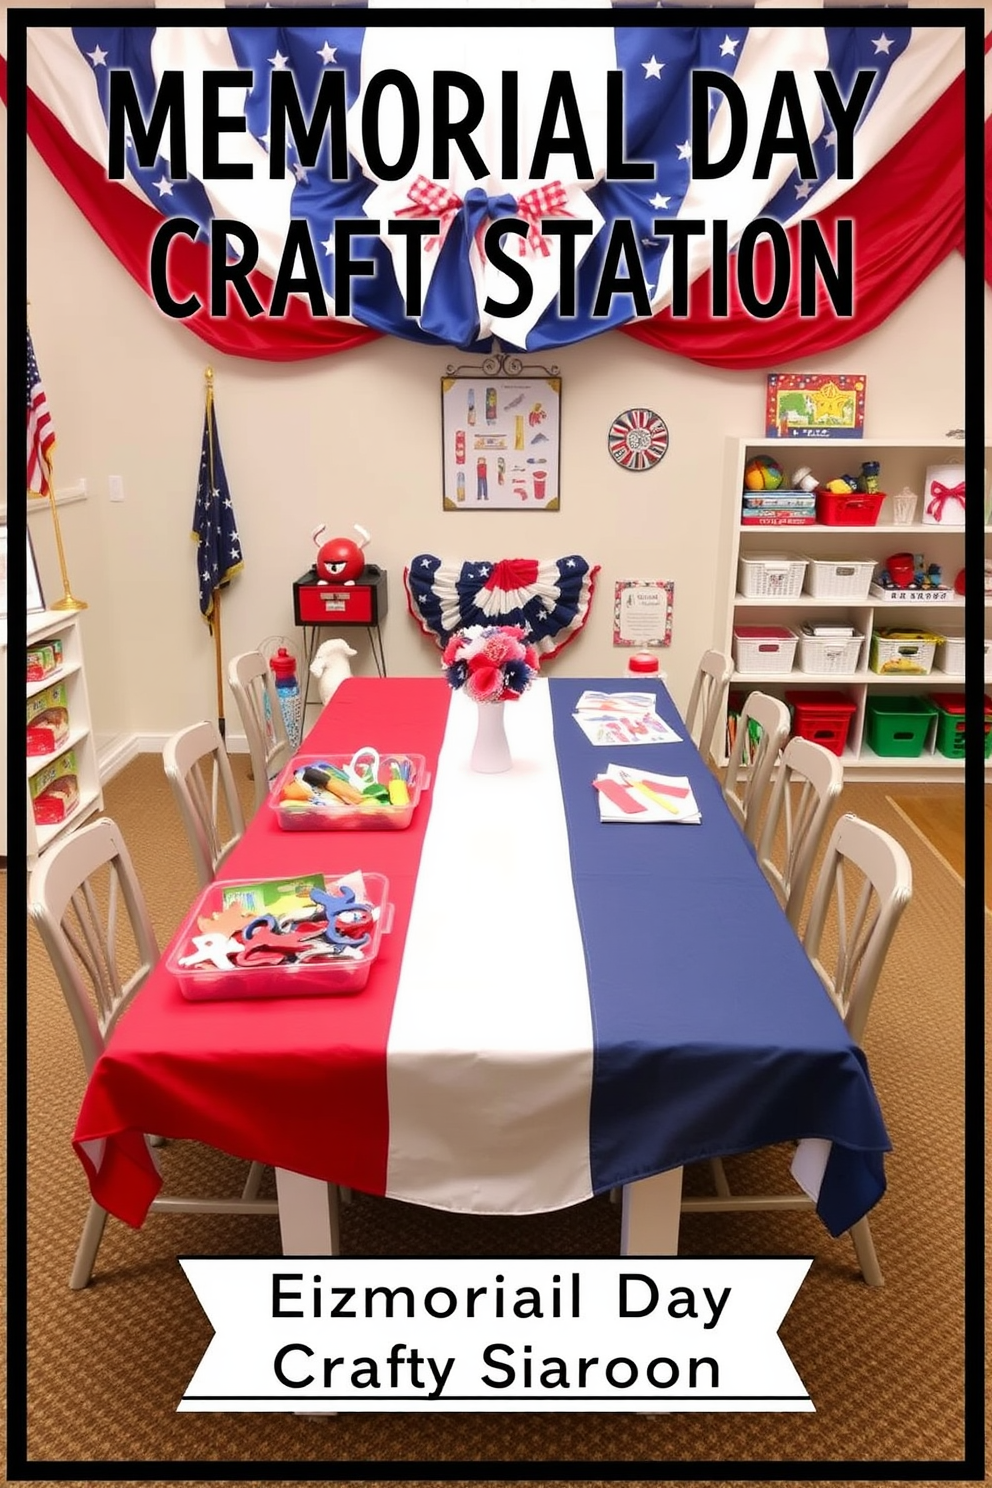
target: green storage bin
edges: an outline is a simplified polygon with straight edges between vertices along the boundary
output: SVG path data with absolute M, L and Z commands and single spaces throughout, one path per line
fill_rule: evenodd
M 931 700 L 938 710 L 935 747 L 938 752 L 953 760 L 965 757 L 964 694 L 931 694 Z M 984 701 L 985 722 L 984 745 L 984 757 L 989 758 L 992 753 L 992 700 L 985 694 Z
M 868 744 L 876 755 L 892 757 L 918 757 L 922 753 L 931 721 L 939 710 L 927 699 L 921 697 L 891 698 L 868 698 L 866 706 L 866 731 Z

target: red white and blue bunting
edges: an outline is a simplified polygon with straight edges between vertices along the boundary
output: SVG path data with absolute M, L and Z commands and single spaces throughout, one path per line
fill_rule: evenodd
M 912 12 L 887 11 L 884 24 L 764 26 L 674 24 L 682 12 L 652 12 L 650 24 L 603 26 L 604 11 L 544 30 L 510 25 L 395 26 L 361 10 L 363 25 L 276 26 L 268 9 L 229 27 L 28 26 L 29 137 L 93 226 L 160 308 L 222 351 L 274 360 L 319 356 L 386 334 L 478 352 L 499 344 L 534 352 L 559 347 L 617 328 L 662 348 L 722 367 L 762 366 L 847 342 L 878 325 L 963 239 L 963 33 L 961 27 L 905 25 Z M 319 96 L 329 109 L 308 150 L 305 134 Z M 171 107 L 157 126 L 152 107 Z
M 426 553 L 415 556 L 403 574 L 411 615 L 442 650 L 453 633 L 473 625 L 519 625 L 543 661 L 550 659 L 578 634 L 586 622 L 599 568 L 574 554 L 553 561 L 521 558 L 484 561 L 447 560 Z

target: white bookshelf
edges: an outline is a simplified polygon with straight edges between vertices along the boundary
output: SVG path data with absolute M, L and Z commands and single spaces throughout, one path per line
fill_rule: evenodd
M 62 666 L 42 679 L 26 683 L 26 698 L 31 699 L 60 681 L 65 684 L 70 734 L 51 755 L 26 757 L 27 857 L 29 867 L 52 843 L 104 806 L 87 689 L 81 629 L 80 612 L 45 611 L 27 616 L 27 647 L 55 638 L 62 643 Z M 47 767 L 64 756 L 70 749 L 75 753 L 79 791 L 78 804 L 62 822 L 38 826 L 32 813 L 31 782 Z
M 799 670 L 799 647 L 793 671 L 733 673 L 729 692 L 741 694 L 758 687 L 779 697 L 800 689 L 837 690 L 856 704 L 842 761 L 849 776 L 865 780 L 962 779 L 963 762 L 936 751 L 936 721 L 932 721 L 920 757 L 883 756 L 872 752 L 867 739 L 866 706 L 872 696 L 928 695 L 934 692 L 962 693 L 965 675 L 938 670 L 938 657 L 929 675 L 883 675 L 869 670 L 870 637 L 874 628 L 905 626 L 937 633 L 963 634 L 965 600 L 957 595 L 940 601 L 891 601 L 883 598 L 815 597 L 805 592 L 793 597 L 743 596 L 738 583 L 740 557 L 772 555 L 830 562 L 870 562 L 878 568 L 896 551 L 919 553 L 942 569 L 942 585 L 953 588 L 956 575 L 964 566 L 964 528 L 926 524 L 921 519 L 926 467 L 964 463 L 963 441 L 937 438 L 917 442 L 858 439 L 801 440 L 755 438 L 729 439 L 727 457 L 728 505 L 732 513 L 730 542 L 726 543 L 728 592 L 723 649 L 732 657 L 735 625 L 781 625 L 800 632 L 803 623 L 816 619 L 852 626 L 865 639 L 854 671 L 820 674 Z M 789 482 L 793 471 L 804 464 L 823 483 L 848 472 L 857 475 L 864 460 L 880 462 L 880 488 L 887 493 L 876 525 L 864 527 L 742 525 L 740 513 L 746 461 L 763 453 L 779 461 Z M 892 497 L 905 487 L 920 493 L 915 522 L 909 525 L 892 522 Z M 986 636 L 992 635 L 992 608 L 986 599 Z M 987 466 L 992 467 L 992 445 L 987 448 Z

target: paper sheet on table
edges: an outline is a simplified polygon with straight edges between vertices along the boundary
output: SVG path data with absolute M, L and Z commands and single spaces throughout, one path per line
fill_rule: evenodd
M 678 742 L 681 736 L 655 712 L 656 696 L 650 693 L 611 693 L 587 691 L 580 696 L 573 716 L 591 742 L 599 746 Z
M 612 782 L 611 795 L 596 788 L 601 822 L 657 823 L 696 824 L 702 821 L 688 778 L 684 776 L 672 777 L 611 763 L 596 779 Z M 623 805 L 616 795 L 616 786 L 622 791 Z M 629 806 L 640 808 L 632 811 Z

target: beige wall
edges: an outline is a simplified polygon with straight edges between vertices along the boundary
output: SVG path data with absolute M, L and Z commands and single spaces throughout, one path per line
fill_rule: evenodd
M 562 371 L 562 500 L 560 514 L 442 513 L 440 486 L 440 379 L 449 363 L 472 360 L 456 350 L 432 349 L 385 338 L 356 351 L 298 364 L 251 362 L 216 354 L 183 326 L 164 318 L 121 268 L 29 148 L 27 244 L 31 330 L 58 431 L 57 480 L 60 489 L 86 478 L 88 499 L 60 510 L 72 590 L 89 601 L 85 630 L 95 727 L 102 740 L 134 734 L 158 737 L 216 710 L 212 641 L 199 615 L 190 528 L 202 426 L 204 367 L 213 366 L 222 448 L 246 556 L 245 570 L 223 595 L 223 650 L 227 657 L 280 633 L 294 637 L 291 585 L 313 562 L 312 528 L 326 522 L 329 536 L 360 522 L 373 536 L 366 555 L 389 572 L 389 612 L 382 628 L 388 669 L 397 675 L 432 672 L 438 656 L 408 616 L 401 571 L 417 552 L 476 558 L 581 554 L 602 567 L 588 626 L 552 666 L 558 674 L 619 675 L 628 653 L 611 644 L 613 583 L 620 577 L 661 577 L 675 582 L 674 641 L 662 660 L 677 700 L 685 701 L 698 654 L 720 634 L 727 579 L 720 565 L 721 538 L 735 515 L 737 495 L 724 478 L 725 436 L 761 433 L 765 371 L 726 373 L 655 352 L 616 331 L 549 356 Z M 800 363 L 805 370 L 863 371 L 868 377 L 866 435 L 881 438 L 933 437 L 963 423 L 963 269 L 955 255 L 878 331 L 837 351 Z M 655 471 L 633 476 L 614 467 L 605 448 L 612 416 L 632 404 L 652 407 L 670 426 L 670 451 Z M 48 598 L 62 592 L 49 512 L 41 503 L 30 519 Z M 361 653 L 355 668 L 373 670 L 364 632 L 348 632 Z M 109 476 L 123 477 L 125 501 L 109 502 Z M 229 692 L 224 702 L 233 735 L 240 732 Z M 20 250 L 25 226 L 10 225 Z

